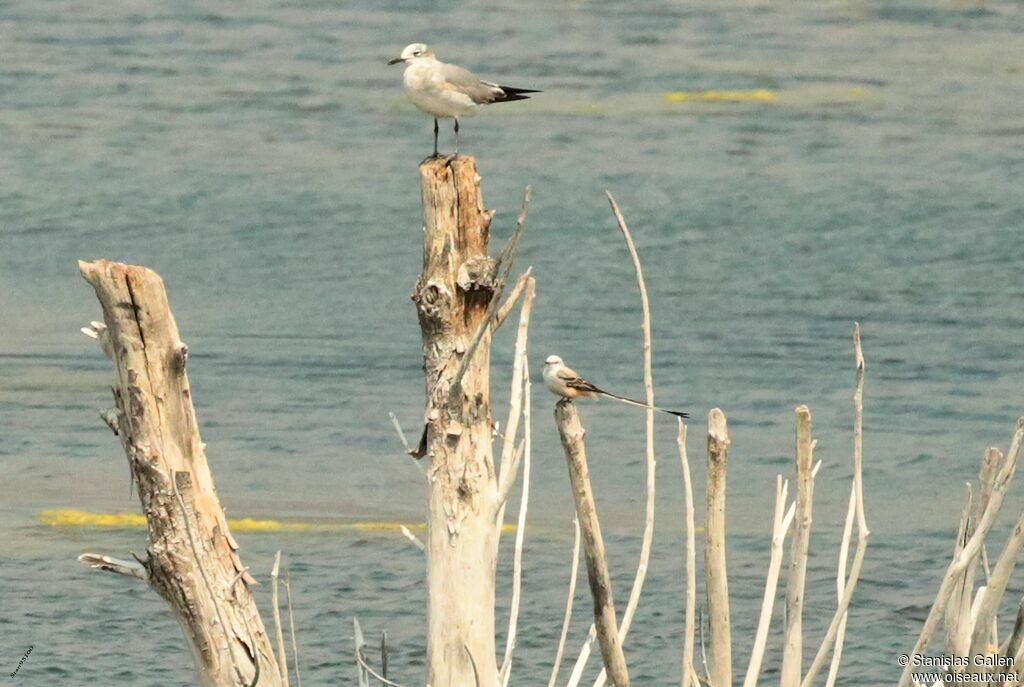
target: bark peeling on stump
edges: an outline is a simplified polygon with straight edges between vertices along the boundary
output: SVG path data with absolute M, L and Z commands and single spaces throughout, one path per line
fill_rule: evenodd
M 102 306 L 106 330 L 101 333 L 102 348 L 114 362 L 116 382 L 112 390 L 116 409 L 105 414 L 108 422 L 113 422 L 126 454 L 148 525 L 149 543 L 145 565 L 151 586 L 169 603 L 191 647 L 202 686 L 237 687 L 254 684 L 260 687 L 277 687 L 282 684 L 274 656 L 249 585 L 256 581 L 245 571 L 217 495 L 198 429 L 186 371 L 187 348 L 180 340 L 161 277 L 147 268 L 102 261 L 79 263 L 81 274 L 93 287 Z
M 494 582 L 496 558 L 496 488 L 492 451 L 489 375 L 491 335 L 485 331 L 456 393 L 452 394 L 452 384 L 475 332 L 484 318 L 494 290 L 495 263 L 487 254 L 491 213 L 484 209 L 474 158 L 462 156 L 452 159 L 427 160 L 420 167 L 424 221 L 423 268 L 413 293 L 421 327 L 426 388 L 427 455 L 429 459 L 428 604 L 428 683 L 434 687 L 463 687 L 476 684 L 478 672 L 481 687 L 495 687 L 497 676 L 494 634 Z

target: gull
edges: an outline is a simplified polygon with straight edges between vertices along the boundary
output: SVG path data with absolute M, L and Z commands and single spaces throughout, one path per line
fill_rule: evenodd
M 528 94 L 542 92 L 537 90 L 514 88 L 482 80 L 469 71 L 457 65 L 440 62 L 430 47 L 422 43 L 413 43 L 404 48 L 400 56 L 389 61 L 389 65 L 403 63 L 407 64 L 403 77 L 404 89 L 409 100 L 421 110 L 434 116 L 434 157 L 438 157 L 438 118 L 454 118 L 455 154 L 458 155 L 459 116 L 473 116 L 481 105 L 528 99 Z
M 655 406 L 650 406 L 645 403 L 606 391 L 579 376 L 576 371 L 566 366 L 560 356 L 552 355 L 545 360 L 545 366 L 543 370 L 543 377 L 546 387 L 553 393 L 566 399 L 573 399 L 583 397 L 605 396 L 628 404 L 655 410 L 684 418 L 689 417 L 687 413 L 667 409 Z

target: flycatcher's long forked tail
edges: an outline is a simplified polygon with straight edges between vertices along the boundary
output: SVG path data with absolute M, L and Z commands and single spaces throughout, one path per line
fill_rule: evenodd
M 652 406 L 637 400 L 617 395 L 594 386 L 595 391 L 602 395 L 619 401 L 628 404 L 644 408 L 648 408 L 682 418 L 689 418 L 688 414 L 684 412 L 667 409 L 656 406 Z

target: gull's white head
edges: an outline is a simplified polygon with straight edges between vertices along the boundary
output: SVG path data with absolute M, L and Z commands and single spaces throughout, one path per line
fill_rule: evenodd
M 414 43 L 405 47 L 399 57 L 390 61 L 389 64 L 395 64 L 403 62 L 407 63 L 413 60 L 425 58 L 435 58 L 434 53 L 429 46 L 423 43 Z
M 545 359 L 545 364 L 549 366 L 560 366 L 564 364 L 562 358 L 556 355 L 550 355 Z

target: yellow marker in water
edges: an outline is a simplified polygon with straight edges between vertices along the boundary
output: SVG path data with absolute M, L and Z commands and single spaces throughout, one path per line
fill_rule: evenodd
M 329 532 L 360 531 L 401 532 L 402 523 L 390 521 L 369 521 L 349 523 L 317 523 L 283 522 L 275 520 L 259 520 L 251 518 L 228 519 L 228 526 L 235 532 Z M 40 512 L 37 517 L 43 523 L 50 526 L 67 527 L 137 528 L 146 527 L 146 519 L 143 515 L 135 513 L 95 513 L 71 509 L 53 509 Z M 405 526 L 410 530 L 422 531 L 426 529 L 424 522 Z M 515 525 L 507 524 L 503 526 L 503 532 L 515 532 Z
M 776 92 L 765 89 L 756 89 L 754 90 L 718 90 L 696 91 L 673 91 L 664 93 L 664 97 L 667 102 L 677 103 L 684 102 L 772 102 L 779 100 Z

